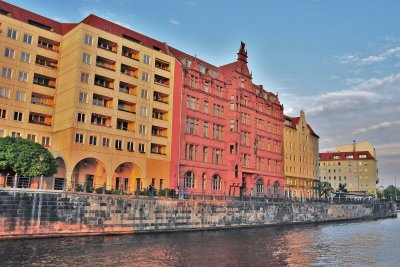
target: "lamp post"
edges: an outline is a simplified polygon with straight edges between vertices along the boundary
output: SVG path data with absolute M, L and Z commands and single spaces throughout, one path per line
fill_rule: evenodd
M 40 177 L 39 185 L 39 189 L 42 189 L 43 181 L 43 173 Z M 44 159 L 44 155 L 42 154 L 40 154 L 39 157 L 40 163 L 42 163 Z

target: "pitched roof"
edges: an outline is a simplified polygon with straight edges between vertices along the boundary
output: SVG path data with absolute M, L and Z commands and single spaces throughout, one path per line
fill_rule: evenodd
M 368 159 L 374 159 L 374 158 L 370 153 L 369 151 L 358 151 L 352 152 L 354 151 L 350 152 L 327 152 L 319 153 L 320 162 L 321 161 L 340 160 L 359 159 L 363 160 Z M 360 155 L 365 155 L 365 157 L 361 158 Z M 352 156 L 352 158 L 348 158 L 348 156 Z
M 296 127 L 300 119 L 300 117 L 292 117 L 285 115 L 285 119 L 289 120 L 291 123 L 290 127 L 291 127 L 295 129 L 296 129 Z M 307 122 L 307 126 L 310 131 L 310 134 L 318 138 L 320 137 L 314 132 L 314 131 L 308 123 Z

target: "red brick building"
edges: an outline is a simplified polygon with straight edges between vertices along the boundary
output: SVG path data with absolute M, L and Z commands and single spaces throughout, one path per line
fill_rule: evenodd
M 284 119 L 283 108 L 279 101 L 278 96 L 264 90 L 262 85 L 255 85 L 252 81 L 252 76 L 247 65 L 247 52 L 242 42 L 237 60 L 229 64 L 218 67 L 170 47 L 168 51 L 182 63 L 182 80 L 181 89 L 175 80 L 174 103 L 179 106 L 174 106 L 174 118 L 179 117 L 180 121 L 173 121 L 181 127 L 173 126 L 174 135 L 179 146 L 172 153 L 171 184 L 175 183 L 183 193 L 190 195 L 237 196 L 241 194 L 248 196 L 282 196 L 284 182 L 283 165 L 283 125 Z M 176 72 L 175 77 L 180 77 Z

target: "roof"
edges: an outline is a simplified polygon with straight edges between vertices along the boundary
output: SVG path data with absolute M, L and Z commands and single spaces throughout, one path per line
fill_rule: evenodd
M 300 119 L 300 117 L 292 117 L 285 115 L 285 119 L 289 120 L 291 123 L 290 127 L 296 129 L 296 127 Z M 310 131 L 310 134 L 318 138 L 320 137 L 314 132 L 314 131 L 308 123 L 307 122 L 307 126 Z M 285 126 L 289 126 L 287 125 L 285 124 Z
M 354 152 L 327 152 L 319 153 L 320 162 L 321 161 L 341 160 L 355 160 L 362 159 L 360 160 L 371 159 L 375 159 L 370 153 L 369 151 L 356 151 Z M 360 155 L 365 155 L 365 157 L 361 158 Z M 348 158 L 347 156 L 352 156 L 352 158 Z M 334 157 L 338 157 L 339 158 L 334 158 Z
M 55 33 L 59 34 L 63 34 L 63 32 L 62 23 L 59 22 L 45 17 L 27 10 L 21 8 L 8 3 L 3 1 L 0 1 L 0 9 L 1 9 L 11 14 L 9 16 L 17 20 L 27 23 L 31 20 L 45 25 L 51 27 Z

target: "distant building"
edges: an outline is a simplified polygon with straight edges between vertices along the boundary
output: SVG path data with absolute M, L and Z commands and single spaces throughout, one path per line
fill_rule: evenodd
M 299 117 L 293 117 L 285 116 L 284 143 L 284 162 L 285 184 L 285 196 L 289 198 L 298 198 L 302 199 L 307 198 L 318 198 L 318 193 L 315 188 L 319 178 L 319 137 L 308 124 L 306 120 L 304 111 L 301 111 Z
M 348 192 L 376 194 L 376 189 L 378 170 L 377 166 L 376 153 L 374 147 L 367 141 L 362 141 L 364 142 L 342 145 L 338 145 L 335 152 L 330 152 L 320 153 L 320 180 L 323 182 L 329 182 L 335 190 L 338 189 L 340 183 L 346 183 Z

